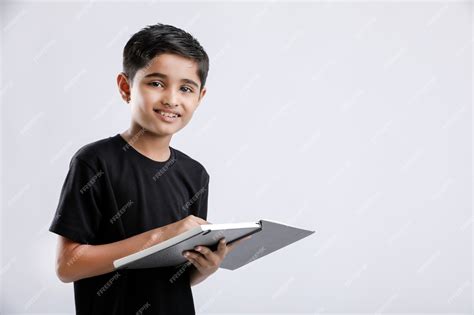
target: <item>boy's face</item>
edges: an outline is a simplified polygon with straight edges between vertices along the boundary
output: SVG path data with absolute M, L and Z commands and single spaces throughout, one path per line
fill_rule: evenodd
M 151 60 L 149 65 L 136 72 L 131 88 L 126 77 L 122 73 L 116 78 L 123 97 L 130 100 L 132 120 L 146 130 L 158 136 L 170 136 L 184 127 L 191 119 L 194 112 L 200 103 L 206 92 L 205 88 L 200 92 L 201 83 L 197 73 L 198 65 L 195 61 L 173 54 L 162 54 Z

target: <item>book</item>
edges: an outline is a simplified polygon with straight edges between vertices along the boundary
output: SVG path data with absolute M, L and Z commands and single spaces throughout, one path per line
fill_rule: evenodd
M 216 224 L 207 224 L 198 226 L 172 238 L 122 258 L 116 260 L 112 263 L 116 269 L 135 269 L 178 266 L 190 262 L 181 254 L 185 251 L 193 250 L 198 245 L 209 247 L 212 251 L 216 250 L 220 239 L 225 238 L 228 245 L 248 236 L 252 237 L 237 244 L 233 250 L 227 254 L 219 268 L 235 270 L 310 235 L 316 232 L 295 227 L 274 221 L 266 220 L 255 222 Z

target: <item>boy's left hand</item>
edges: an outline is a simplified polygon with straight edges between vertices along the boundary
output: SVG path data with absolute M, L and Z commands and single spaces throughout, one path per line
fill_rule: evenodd
M 203 246 L 196 246 L 193 251 L 187 251 L 183 252 L 184 257 L 185 257 L 194 265 L 201 275 L 206 276 L 206 277 L 217 271 L 220 266 L 226 255 L 234 249 L 240 242 L 250 238 L 252 236 L 248 236 L 244 238 L 232 243 L 232 244 L 227 245 L 225 239 L 222 239 L 219 241 L 217 250 L 213 252 L 212 250 L 207 247 Z

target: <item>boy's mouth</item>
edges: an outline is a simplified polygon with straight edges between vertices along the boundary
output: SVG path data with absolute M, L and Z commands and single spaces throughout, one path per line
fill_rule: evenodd
M 182 116 L 179 113 L 171 111 L 166 111 L 159 109 L 153 109 L 156 113 L 164 117 L 173 118 L 177 118 Z

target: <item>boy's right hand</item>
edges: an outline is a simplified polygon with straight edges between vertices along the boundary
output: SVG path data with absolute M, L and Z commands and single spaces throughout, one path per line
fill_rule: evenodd
M 174 236 L 178 235 L 191 229 L 197 226 L 205 224 L 209 224 L 211 223 L 199 217 L 193 215 L 189 215 L 183 219 L 178 221 L 171 224 L 172 228 L 170 232 Z

